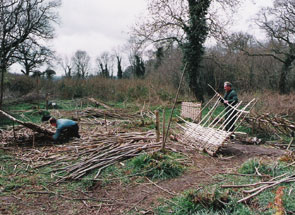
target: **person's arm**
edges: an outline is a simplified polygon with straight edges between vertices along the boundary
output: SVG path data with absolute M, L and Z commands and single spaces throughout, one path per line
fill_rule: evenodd
M 52 136 L 53 140 L 57 140 L 59 138 L 61 131 L 61 130 L 59 127 L 56 131 L 56 133 Z

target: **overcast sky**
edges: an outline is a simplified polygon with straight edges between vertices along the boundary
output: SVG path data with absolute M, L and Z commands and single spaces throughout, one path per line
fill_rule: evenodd
M 105 51 L 111 51 L 111 49 L 123 45 L 128 40 L 128 31 L 137 18 L 146 10 L 145 0 L 67 0 L 62 0 L 62 5 L 59 11 L 61 22 L 60 26 L 56 29 L 57 35 L 53 42 L 54 47 L 57 52 L 62 55 L 67 55 L 71 56 L 77 49 L 86 51 L 91 57 L 95 57 Z
M 146 0 L 62 0 L 62 5 L 59 9 L 60 20 L 60 24 L 56 29 L 56 37 L 52 42 L 53 49 L 57 52 L 57 55 L 70 57 L 78 50 L 86 51 L 91 57 L 92 61 L 104 51 L 110 51 L 114 48 L 124 45 L 127 41 L 130 28 L 135 23 L 136 19 L 142 15 L 146 10 Z M 249 28 L 247 22 L 252 17 L 253 17 L 260 7 L 270 3 L 272 0 L 245 0 L 234 20 L 238 22 L 234 28 L 236 30 L 242 30 L 247 31 L 250 33 L 257 31 L 253 26 Z M 62 74 L 59 67 L 54 69 L 59 73 L 57 74 Z

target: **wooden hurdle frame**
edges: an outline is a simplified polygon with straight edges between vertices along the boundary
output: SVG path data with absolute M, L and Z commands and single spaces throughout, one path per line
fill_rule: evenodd
M 180 141 L 184 143 L 187 143 L 194 147 L 198 150 L 207 152 L 209 155 L 214 156 L 218 150 L 222 147 L 225 142 L 237 128 L 248 114 L 249 114 L 255 103 L 255 99 L 252 100 L 245 105 L 242 105 L 242 101 L 237 104 L 233 106 L 229 104 L 229 108 L 223 108 L 225 109 L 214 117 L 213 116 L 218 106 L 224 98 L 214 90 L 215 94 L 211 99 L 202 109 L 200 113 L 208 106 L 208 104 L 215 100 L 214 104 L 207 114 L 197 123 L 188 122 L 180 117 L 185 123 L 184 125 L 179 125 L 183 132 Z M 234 121 L 229 130 L 236 124 L 237 125 L 233 131 L 227 131 L 225 129 L 232 119 Z M 225 115 L 228 115 L 228 117 L 225 121 Z M 200 116 L 196 116 L 197 119 Z

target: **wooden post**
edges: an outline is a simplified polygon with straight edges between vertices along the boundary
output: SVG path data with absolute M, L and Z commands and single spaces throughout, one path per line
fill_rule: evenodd
M 199 120 L 200 123 L 202 120 L 202 106 L 203 106 L 201 101 L 200 107 Z
M 33 148 L 35 148 L 35 134 L 33 132 L 33 142 L 32 145 L 33 143 Z
M 156 119 L 156 142 L 159 142 L 160 141 L 160 137 L 159 122 L 159 111 L 157 110 L 155 111 Z
M 162 137 L 162 146 L 161 150 L 164 151 L 165 149 L 165 109 L 163 109 L 162 122 L 162 134 L 163 132 Z
M 287 149 L 288 151 L 290 147 L 293 142 L 294 138 L 295 137 L 291 137 L 291 139 L 287 147 Z
M 46 93 L 46 110 L 48 110 L 48 108 L 49 100 L 48 102 L 49 93 Z
M 14 140 L 16 140 L 15 127 L 14 120 L 13 122 L 13 128 Z
M 168 123 L 167 129 L 165 134 L 164 143 L 162 144 L 165 144 L 169 131 L 170 126 L 173 113 L 174 110 L 177 102 L 178 97 L 182 82 L 186 69 L 187 63 L 186 63 L 183 70 L 181 78 L 179 84 L 175 99 L 171 112 L 170 117 Z

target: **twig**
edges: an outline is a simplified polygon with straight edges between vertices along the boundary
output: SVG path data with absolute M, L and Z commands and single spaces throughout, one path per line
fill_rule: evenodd
M 274 180 L 282 177 L 287 175 L 287 173 L 285 173 L 283 174 L 273 178 L 268 181 L 264 182 L 259 182 L 250 184 L 236 185 L 221 185 L 222 188 L 237 188 L 248 187 L 255 186 L 263 184 L 272 184 Z M 258 175 L 254 175 L 252 176 L 256 176 Z M 268 174 L 267 176 L 269 177 Z M 248 176 L 247 174 L 246 176 Z
M 255 177 L 270 177 L 270 175 L 263 175 L 251 174 L 247 174 L 233 173 L 219 173 L 222 174 L 235 175 L 240 176 Z
M 244 198 L 239 200 L 238 203 L 246 201 L 251 198 L 257 195 L 263 191 L 267 189 L 277 185 L 284 182 L 289 182 L 294 182 L 294 180 L 290 180 L 290 181 L 288 180 L 290 179 L 295 176 L 295 175 L 290 175 L 292 176 L 289 176 L 273 183 L 274 184 L 266 185 L 261 186 L 259 190 L 258 190 L 254 193 Z
M 171 192 L 168 190 L 163 188 L 155 183 L 149 179 L 150 178 L 145 177 L 148 181 L 157 187 L 171 195 L 175 195 L 173 196 L 178 195 L 176 193 L 172 192 Z
M 287 149 L 288 151 L 290 147 L 293 142 L 294 137 L 291 137 L 291 139 L 288 145 Z
M 285 167 L 287 167 L 291 166 L 295 164 L 295 162 L 293 162 L 289 164 Z
M 124 213 L 128 214 L 134 207 L 135 209 L 137 205 L 141 202 L 147 198 L 147 196 L 144 196 L 144 197 L 133 205 L 129 210 Z

